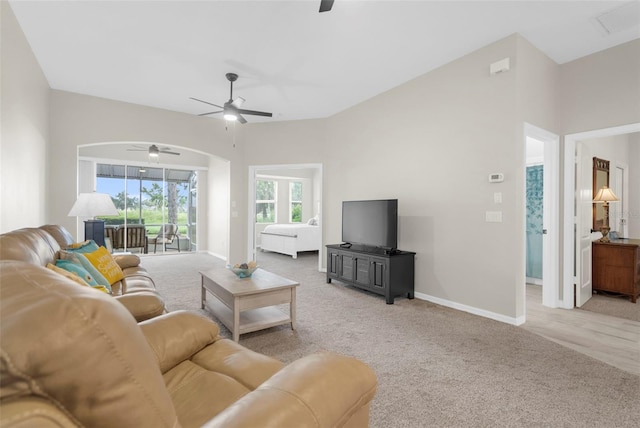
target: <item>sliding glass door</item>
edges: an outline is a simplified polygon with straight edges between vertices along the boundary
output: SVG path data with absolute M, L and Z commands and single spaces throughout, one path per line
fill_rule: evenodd
M 107 237 L 112 236 L 113 251 L 133 251 L 138 250 L 146 253 L 150 247 L 153 252 L 181 250 L 195 250 L 196 222 L 197 214 L 196 199 L 197 171 L 140 166 L 104 164 L 97 164 L 96 175 L 96 191 L 110 194 L 119 212 L 118 216 L 104 218 L 107 223 Z M 166 245 L 140 244 L 140 234 L 143 233 L 149 243 L 156 242 L 153 238 L 163 237 L 163 225 L 176 224 L 178 228 L 178 236 Z

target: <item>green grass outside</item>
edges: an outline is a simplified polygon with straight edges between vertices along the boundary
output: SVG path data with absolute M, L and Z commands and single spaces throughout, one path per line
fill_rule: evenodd
M 147 235 L 151 235 L 154 236 L 158 234 L 163 223 L 162 211 L 143 209 L 142 214 L 143 223 L 146 227 Z M 187 235 L 187 213 L 178 213 L 179 234 Z M 123 212 L 118 216 L 102 216 L 99 218 L 106 220 L 108 224 L 124 224 L 124 214 Z M 127 214 L 128 223 L 133 224 L 139 224 L 139 211 L 129 210 Z M 168 222 L 168 219 L 165 213 L 164 222 Z

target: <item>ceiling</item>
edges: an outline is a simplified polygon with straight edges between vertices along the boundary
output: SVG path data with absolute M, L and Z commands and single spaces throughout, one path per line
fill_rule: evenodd
M 10 0 L 11 6 L 51 87 L 56 89 L 123 101 L 196 115 L 212 111 L 211 107 L 188 98 L 193 97 L 221 105 L 229 99 L 229 84 L 224 73 L 233 72 L 240 76 L 234 87 L 234 95 L 247 99 L 242 108 L 273 112 L 273 119 L 246 115 L 248 122 L 281 121 L 328 117 L 473 51 L 517 32 L 560 64 L 640 37 L 640 1 L 362 1 L 336 0 L 331 12 L 318 13 L 320 0 L 288 1 L 89 1 L 40 1 Z M 221 115 L 212 115 L 201 120 L 219 120 Z M 612 32 L 607 35 L 600 23 L 604 23 Z

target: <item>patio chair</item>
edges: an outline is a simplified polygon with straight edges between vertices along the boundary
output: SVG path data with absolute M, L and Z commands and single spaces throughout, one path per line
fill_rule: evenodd
M 154 255 L 156 252 L 157 244 L 162 244 L 166 252 L 167 244 L 171 244 L 176 240 L 178 252 L 180 252 L 180 237 L 178 231 L 178 225 L 169 223 L 171 224 L 164 224 L 160 230 L 157 236 L 149 239 L 149 244 L 154 243 Z

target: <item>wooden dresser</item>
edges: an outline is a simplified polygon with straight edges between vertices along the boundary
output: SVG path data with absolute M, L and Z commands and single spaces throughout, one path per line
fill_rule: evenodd
M 636 303 L 637 298 L 640 294 L 640 239 L 617 239 L 608 243 L 604 243 L 597 241 L 593 242 L 592 249 L 592 286 L 594 291 L 605 291 L 618 293 L 629 296 L 632 302 Z

